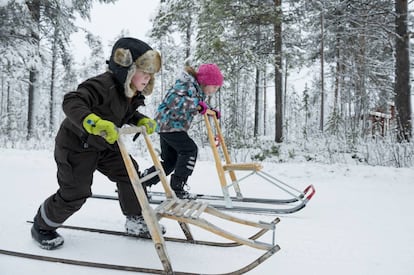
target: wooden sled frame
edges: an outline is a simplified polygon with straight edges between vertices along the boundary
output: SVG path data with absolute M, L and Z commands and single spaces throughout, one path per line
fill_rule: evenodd
M 187 240 L 194 240 L 188 224 L 192 224 L 237 243 L 266 251 L 266 253 L 245 267 L 229 274 L 241 274 L 250 270 L 278 251 L 280 247 L 274 244 L 275 225 L 279 222 L 279 218 L 269 223 L 265 222 L 255 222 L 242 219 L 221 212 L 204 202 L 200 202 L 196 200 L 186 200 L 178 199 L 175 194 L 171 189 L 167 181 L 166 175 L 152 145 L 152 143 L 143 126 L 141 127 L 129 127 L 119 129 L 120 137 L 118 140 L 118 145 L 134 190 L 142 209 L 142 214 L 147 225 L 154 245 L 166 274 L 174 274 L 173 268 L 166 249 L 165 240 L 162 234 L 158 221 L 163 218 L 175 220 L 178 222 Z M 123 136 L 127 134 L 135 134 L 139 132 L 143 136 L 150 155 L 156 169 L 155 172 L 140 179 L 123 142 Z M 209 222 L 201 216 L 205 213 L 232 222 L 258 228 L 260 233 L 264 230 L 273 231 L 273 243 L 262 242 L 252 238 L 244 238 L 223 229 Z M 150 205 L 142 184 L 147 179 L 158 175 L 166 195 L 166 200 L 154 209 Z
M 292 213 L 303 208 L 316 192 L 312 184 L 305 188 L 303 192 L 281 181 L 269 174 L 262 171 L 263 166 L 259 163 L 232 163 L 225 141 L 222 134 L 220 125 L 215 112 L 208 109 L 204 116 L 210 146 L 212 150 L 221 187 L 226 208 L 233 208 L 233 200 L 275 204 L 286 204 L 299 202 L 299 205 L 289 210 L 285 211 L 281 210 L 280 213 Z M 292 198 L 286 199 L 279 199 L 272 200 L 248 198 L 244 198 L 241 191 L 239 183 L 248 177 L 255 174 L 292 196 Z M 241 179 L 237 179 L 235 171 L 251 171 L 251 173 Z M 232 186 L 237 197 L 231 197 L 229 191 Z M 214 127 L 216 133 L 215 137 L 210 121 L 210 117 L 213 119 Z M 228 173 L 232 182 L 228 184 L 226 177 L 226 173 Z M 220 146 L 224 160 L 222 160 L 218 149 Z

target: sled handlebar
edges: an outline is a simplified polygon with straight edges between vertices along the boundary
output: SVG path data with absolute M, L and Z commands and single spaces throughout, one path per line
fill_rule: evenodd
M 147 134 L 145 126 L 132 126 L 128 127 L 118 128 L 118 134 L 120 135 L 137 134 Z
M 210 109 L 209 108 L 206 112 L 206 114 L 212 116 L 216 116 L 216 112 Z
M 205 113 L 203 114 L 210 116 L 216 116 L 216 112 L 215 111 L 211 109 L 207 109 Z M 197 109 L 199 112 L 201 109 L 201 107 L 198 106 Z

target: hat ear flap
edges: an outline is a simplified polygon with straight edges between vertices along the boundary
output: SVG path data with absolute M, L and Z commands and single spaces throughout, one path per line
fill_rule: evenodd
M 154 86 L 155 80 L 154 76 L 155 75 L 151 74 L 151 77 L 148 83 L 144 89 L 143 89 L 142 93 L 144 96 L 148 96 L 152 94 Z
M 118 47 L 115 51 L 113 58 L 114 62 L 119 65 L 123 67 L 127 67 L 131 66 L 133 62 L 132 57 L 132 55 L 129 49 L 119 48 Z
M 124 85 L 124 92 L 126 97 L 128 98 L 132 98 L 136 93 L 135 87 L 131 86 L 132 79 L 136 72 L 136 66 L 131 66 L 128 71 Z
M 159 72 L 159 71 L 161 67 L 161 58 L 160 53 L 154 50 L 148 50 L 135 61 L 136 66 L 141 70 L 147 73 L 153 74 Z

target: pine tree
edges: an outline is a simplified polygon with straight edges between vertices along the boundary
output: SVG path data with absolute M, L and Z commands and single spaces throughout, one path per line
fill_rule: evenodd
M 395 94 L 397 113 L 398 141 L 410 141 L 412 134 L 412 115 L 410 95 L 410 75 L 409 52 L 409 35 L 407 29 L 407 19 L 408 5 L 407 0 L 395 0 L 395 5 L 396 17 L 395 21 L 396 29 L 396 49 Z

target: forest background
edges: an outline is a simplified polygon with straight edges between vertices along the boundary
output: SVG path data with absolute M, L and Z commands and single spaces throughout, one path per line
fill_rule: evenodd
M 158 76 L 154 94 L 148 98 L 144 113 L 152 116 L 166 91 L 183 68 L 185 60 L 190 60 L 193 66 L 207 61 L 217 63 L 224 71 L 225 85 L 208 103 L 222 111 L 221 125 L 226 142 L 236 161 L 263 160 L 280 162 L 293 161 L 315 161 L 335 163 L 354 162 L 374 165 L 414 167 L 414 146 L 412 140 L 412 95 L 411 91 L 414 43 L 413 26 L 413 1 L 399 0 L 300 0 L 296 1 L 286 0 L 221 1 L 217 0 L 161 0 L 154 14 L 147 42 L 163 55 L 163 68 Z M 93 3 L 110 4 L 117 0 L 55 0 L 0 0 L 0 146 L 6 148 L 53 149 L 54 137 L 64 116 L 61 109 L 61 103 L 64 93 L 75 89 L 81 81 L 105 71 L 107 58 L 101 36 L 79 28 L 76 18 L 89 19 Z M 82 31 L 90 49 L 90 56 L 78 63 L 71 42 L 72 34 Z M 192 127 L 192 134 L 201 148 L 209 145 L 204 124 L 200 118 Z M 300 91 L 291 75 L 304 74 Z M 130 33 L 120 26 L 120 31 L 113 41 Z M 145 10 L 137 10 L 137 16 Z

